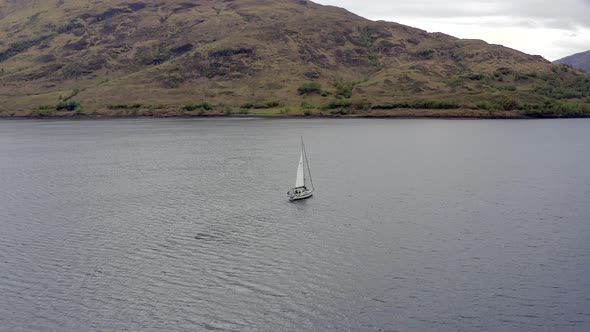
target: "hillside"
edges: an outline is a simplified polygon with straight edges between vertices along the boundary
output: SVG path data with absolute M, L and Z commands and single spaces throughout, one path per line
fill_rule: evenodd
M 33 115 L 41 116 L 85 114 L 132 115 L 190 115 L 243 113 L 270 114 L 306 114 L 409 115 L 418 114 L 418 108 L 425 116 L 580 116 L 590 113 L 590 76 L 578 70 L 552 64 L 539 56 L 532 56 L 504 47 L 475 40 L 463 40 L 439 33 L 431 33 L 395 23 L 370 21 L 340 8 L 320 5 L 304 0 L 174 0 L 160 1 L 0 0 L 0 116 Z
M 563 58 L 555 61 L 555 63 L 560 64 L 564 64 L 569 65 L 575 68 L 583 70 L 590 73 L 590 50 L 588 51 L 579 53 L 569 56 Z

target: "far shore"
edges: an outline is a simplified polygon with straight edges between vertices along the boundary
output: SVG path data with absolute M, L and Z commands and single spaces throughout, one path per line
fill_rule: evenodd
M 348 119 L 363 118 L 418 119 L 528 119 L 551 118 L 586 118 L 590 116 L 577 116 L 553 114 L 535 114 L 534 116 L 526 115 L 518 111 L 488 111 L 465 109 L 435 110 L 427 109 L 396 109 L 394 110 L 376 110 L 349 112 L 323 112 L 317 111 L 284 113 L 253 110 L 255 111 L 234 113 L 202 112 L 184 112 L 175 110 L 153 111 L 140 110 L 132 112 L 126 111 L 114 112 L 110 111 L 74 112 L 43 112 L 31 111 L 9 112 L 0 112 L 0 119 L 119 119 L 142 118 L 210 118 L 214 117 L 235 118 L 253 117 L 262 118 L 344 118 Z

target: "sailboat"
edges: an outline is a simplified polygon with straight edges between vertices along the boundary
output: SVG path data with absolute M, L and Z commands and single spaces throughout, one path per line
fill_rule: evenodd
M 300 158 L 297 170 L 295 185 L 287 194 L 290 200 L 292 201 L 304 199 L 311 197 L 314 189 L 306 153 L 305 148 L 303 141 L 303 138 L 301 138 L 301 151 Z M 307 178 L 306 173 L 309 174 L 309 181 Z M 309 184 L 309 187 L 306 185 Z

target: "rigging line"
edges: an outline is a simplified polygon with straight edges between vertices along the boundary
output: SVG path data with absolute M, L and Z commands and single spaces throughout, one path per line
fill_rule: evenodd
M 301 137 L 302 146 L 304 154 L 306 166 L 307 166 L 307 170 L 309 174 L 310 183 L 313 191 L 315 189 L 314 187 L 312 178 L 311 173 L 309 166 L 309 162 L 307 156 L 304 143 L 303 142 L 303 138 Z

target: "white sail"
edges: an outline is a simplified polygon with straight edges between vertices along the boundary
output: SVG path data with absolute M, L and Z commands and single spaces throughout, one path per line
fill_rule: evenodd
M 308 198 L 312 196 L 314 190 L 310 172 L 309 165 L 307 158 L 305 147 L 302 138 L 301 143 L 301 153 L 299 162 L 297 172 L 295 187 L 290 190 L 287 194 L 292 202 L 293 201 L 300 200 Z M 311 187 L 307 187 L 306 180 L 308 180 Z
M 297 175 L 295 184 L 295 188 L 301 187 L 305 186 L 305 181 L 303 160 L 303 151 L 302 151 L 297 171 Z

